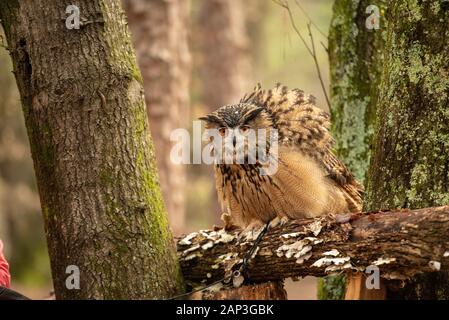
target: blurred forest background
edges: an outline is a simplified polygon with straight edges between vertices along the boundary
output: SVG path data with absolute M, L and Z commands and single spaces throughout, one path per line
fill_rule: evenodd
M 259 82 L 267 89 L 279 81 L 290 87 L 296 87 L 316 96 L 320 107 L 328 109 L 313 60 L 293 28 L 287 11 L 271 0 L 182 0 L 174 1 L 152 0 L 123 0 L 133 36 L 139 63 L 145 83 L 147 105 L 152 134 L 155 141 L 162 188 L 172 227 L 176 235 L 210 227 L 214 224 L 220 224 L 218 207 L 211 167 L 201 165 L 175 166 L 169 163 L 169 130 L 181 127 L 188 128 L 197 117 L 222 105 L 235 102 Z M 13 288 L 32 298 L 45 298 L 52 289 L 49 262 L 33 167 L 19 97 L 7 50 L 2 46 L 0 50 L 0 238 L 5 244 L 6 256 L 11 266 Z M 327 91 L 328 85 L 327 33 L 330 24 L 333 0 L 300 0 L 289 2 L 295 23 L 304 38 L 309 41 L 307 25 L 309 18 L 314 22 L 312 29 L 319 62 Z M 286 283 L 290 299 L 316 299 L 315 279 L 310 278 L 294 283 Z M 172 90 L 178 95 L 169 95 Z

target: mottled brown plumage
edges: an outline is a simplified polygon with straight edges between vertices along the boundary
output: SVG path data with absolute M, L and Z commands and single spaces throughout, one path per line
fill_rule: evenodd
M 330 120 L 329 114 L 315 106 L 315 98 L 298 89 L 289 90 L 284 86 L 278 85 L 270 90 L 264 90 L 258 85 L 253 92 L 243 97 L 239 104 L 225 106 L 202 118 L 206 123 L 207 128 L 221 128 L 232 129 L 244 127 L 254 129 L 277 129 L 279 135 L 278 168 L 273 175 L 261 175 L 258 169 L 263 165 L 258 162 L 254 164 L 215 164 L 215 172 L 217 192 L 224 210 L 230 214 L 233 223 L 242 228 L 254 228 L 275 218 L 287 217 L 293 219 L 318 216 L 326 214 L 348 212 L 357 212 L 361 210 L 363 188 L 343 164 L 332 152 L 334 141 L 329 132 Z

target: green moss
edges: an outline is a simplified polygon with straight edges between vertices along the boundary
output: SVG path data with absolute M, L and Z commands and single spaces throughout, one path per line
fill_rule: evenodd
M 50 217 L 50 211 L 49 207 L 44 205 L 42 209 L 42 213 L 44 218 L 44 221 L 48 221 L 48 220 Z
M 115 180 L 113 176 L 109 170 L 105 168 L 101 168 L 103 169 L 100 169 L 99 178 L 100 182 L 105 186 L 112 186 Z
M 418 22 L 423 18 L 422 11 L 422 5 L 416 0 L 411 0 L 413 1 L 407 0 L 409 1 L 402 1 L 402 5 L 399 6 L 399 10 L 405 10 L 402 12 L 407 12 L 408 16 L 408 19 L 413 22 Z
M 377 89 L 383 56 L 382 50 L 385 40 L 385 31 L 383 27 L 383 15 L 380 22 L 381 29 L 374 31 L 367 30 L 365 24 L 367 16 L 365 10 L 368 5 L 373 4 L 378 5 L 383 13 L 386 7 L 386 1 L 367 1 L 335 0 L 333 10 L 333 16 L 329 36 L 329 50 L 331 85 L 331 101 L 332 131 L 336 141 L 335 149 L 338 156 L 346 165 L 359 181 L 364 182 L 371 157 L 371 143 L 374 132 L 374 125 L 376 117 L 376 111 Z M 320 279 L 318 287 L 318 299 L 343 299 L 345 290 L 345 278 L 341 276 L 334 276 Z
M 134 79 L 136 80 L 141 84 L 143 84 L 143 80 L 140 69 L 139 70 L 137 62 L 133 55 L 132 57 L 131 55 L 130 67 L 131 73 Z
M 117 73 L 129 76 L 137 81 L 143 85 L 143 81 L 133 49 L 132 39 L 127 26 L 126 17 L 121 6 L 117 6 L 117 3 L 111 2 L 112 3 L 100 2 L 102 9 L 105 33 L 105 40 L 108 47 L 107 51 L 109 54 L 108 60 L 110 65 Z M 115 14 L 116 12 L 120 12 L 120 14 Z
M 449 114 L 447 104 L 449 92 L 449 62 L 447 58 L 448 44 L 440 39 L 449 38 L 449 16 L 443 12 L 437 2 L 409 0 L 392 2 L 389 9 L 390 14 L 387 23 L 387 40 L 385 46 L 385 59 L 379 89 L 377 127 L 375 136 L 376 144 L 374 149 L 365 201 L 366 208 L 370 210 L 400 207 L 419 208 L 449 204 L 449 120 Z M 398 298 L 421 299 L 425 293 L 428 299 L 443 298 L 440 288 L 447 287 L 447 280 L 437 282 L 424 275 L 395 294 Z
M 364 1 L 337 0 L 334 4 L 334 12 L 329 35 L 329 49 L 331 84 L 331 98 L 332 130 L 337 142 L 335 148 L 337 154 L 354 174 L 359 181 L 364 182 L 370 159 L 371 150 L 370 146 L 372 138 L 374 132 L 376 89 L 380 71 L 377 62 L 382 60 L 382 53 L 379 49 L 383 47 L 384 33 L 383 29 L 375 31 L 366 30 L 365 23 L 366 15 L 365 8 L 372 3 Z M 376 5 L 380 6 L 381 12 L 385 7 L 385 1 L 377 1 Z
M 19 2 L 16 0 L 10 0 L 8 1 L 0 1 L 0 22 L 2 26 L 7 38 L 9 38 L 11 26 L 13 23 L 17 18 L 18 11 L 19 7 Z
M 345 285 L 346 281 L 345 276 L 341 275 L 336 276 L 329 276 L 322 278 L 318 279 L 318 287 L 317 298 L 320 300 L 343 300 L 345 293 Z

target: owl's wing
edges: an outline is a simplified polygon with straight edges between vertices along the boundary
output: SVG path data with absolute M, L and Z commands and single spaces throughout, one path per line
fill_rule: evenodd
M 355 179 L 353 175 L 339 159 L 333 154 L 332 149 L 335 142 L 329 131 L 330 125 L 330 117 L 328 113 L 315 106 L 316 100 L 313 96 L 305 94 L 302 90 L 296 89 L 289 90 L 286 86 L 278 84 L 273 89 L 267 90 L 263 90 L 259 84 L 255 88 L 253 92 L 245 96 L 241 101 L 244 103 L 252 103 L 265 108 L 272 118 L 274 126 L 278 131 L 280 144 L 295 147 L 303 153 L 314 159 L 321 164 L 328 174 L 328 177 L 338 186 L 345 196 L 350 212 L 361 212 L 362 204 L 363 186 Z
M 349 208 L 350 212 L 362 212 L 363 200 L 362 198 L 364 190 L 363 186 L 357 181 L 353 175 L 339 159 L 335 156 L 331 150 L 328 150 L 323 156 L 321 160 L 323 165 L 326 169 L 330 178 L 340 187 L 344 195 Z

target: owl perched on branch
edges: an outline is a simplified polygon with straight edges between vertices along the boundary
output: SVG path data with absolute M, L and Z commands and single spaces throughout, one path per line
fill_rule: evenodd
M 263 129 L 277 132 L 278 136 L 275 173 L 265 175 L 259 169 L 265 165 L 258 158 L 252 163 L 226 163 L 220 162 L 215 164 L 216 189 L 223 208 L 230 216 L 232 224 L 243 229 L 253 230 L 274 219 L 294 219 L 312 217 L 328 214 L 361 211 L 363 187 L 356 181 L 354 177 L 332 152 L 334 141 L 329 132 L 330 120 L 329 114 L 315 106 L 315 98 L 298 89 L 289 90 L 286 86 L 278 84 L 274 89 L 264 90 L 258 84 L 253 92 L 244 96 L 238 104 L 225 106 L 199 119 L 205 121 L 207 129 L 216 129 L 225 140 L 229 132 L 239 132 L 243 135 L 250 130 L 259 131 Z M 266 148 L 271 148 L 272 144 L 267 139 Z M 234 147 L 237 141 L 234 137 L 233 141 Z M 245 153 L 245 161 L 249 158 Z

